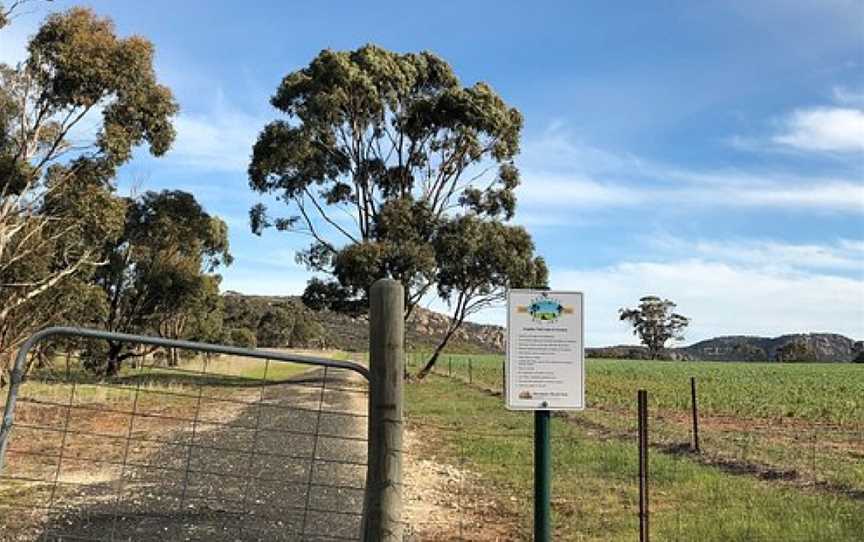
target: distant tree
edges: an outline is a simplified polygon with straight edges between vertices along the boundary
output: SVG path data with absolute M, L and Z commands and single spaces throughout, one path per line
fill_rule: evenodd
M 297 348 L 304 347 L 318 347 L 323 346 L 325 331 L 322 325 L 309 315 L 302 315 L 296 319 L 294 327 L 292 331 L 290 346 Z
M 655 296 L 647 296 L 640 299 L 640 304 L 636 309 L 619 308 L 619 320 L 629 322 L 633 327 L 634 335 L 638 336 L 643 344 L 648 348 L 651 359 L 657 359 L 668 340 L 683 340 L 683 331 L 689 324 L 690 320 L 685 316 L 672 312 L 677 305 L 667 299 L 661 299 Z
M 302 303 L 308 308 L 315 311 L 330 310 L 355 316 L 365 311 L 366 307 L 363 301 L 352 298 L 350 292 L 336 281 L 325 281 L 313 276 L 308 283 L 301 297 Z
M 237 294 L 227 294 L 223 295 L 224 311 L 224 328 L 227 330 L 239 328 L 245 328 L 256 330 L 261 319 L 264 313 L 267 309 L 267 304 L 261 300 Z
M 804 362 L 817 360 L 816 354 L 807 341 L 802 338 L 797 338 L 787 342 L 776 349 L 775 354 L 775 360 L 779 362 Z
M 225 334 L 222 341 L 233 346 L 247 348 L 255 348 L 257 344 L 256 334 L 252 329 L 246 328 L 230 328 L 225 330 Z
M 192 300 L 185 308 L 185 315 L 188 320 L 184 332 L 178 335 L 191 340 L 212 343 L 218 343 L 222 337 L 224 322 L 224 301 L 219 292 L 219 286 L 221 282 L 221 276 L 213 274 L 205 274 L 202 278 L 202 286 L 196 293 Z
M 269 307 L 267 311 L 262 315 L 257 325 L 256 338 L 258 347 L 284 347 L 290 345 L 293 330 L 295 323 L 295 317 L 293 313 L 286 308 L 281 306 Z
M 96 16 L 89 9 L 77 8 L 49 16 L 29 41 L 26 58 L 14 66 L 0 64 L 0 367 L 0 385 L 12 353 L 28 334 L 45 325 L 55 314 L 47 300 L 55 302 L 64 281 L 84 278 L 102 263 L 99 251 L 104 241 L 116 237 L 123 229 L 123 203 L 113 195 L 113 179 L 118 167 L 129 160 L 135 147 L 145 143 L 156 157 L 168 151 L 175 134 L 171 121 L 178 108 L 169 90 L 156 81 L 151 43 L 139 36 L 118 38 L 110 21 Z M 0 28 L 8 24 L 11 11 L 23 3 L 17 1 L 0 8 Z
M 747 361 L 770 361 L 767 353 L 764 348 L 745 342 L 739 342 L 734 345 L 732 349 L 733 359 L 741 359 Z
M 190 319 L 190 310 L 213 301 L 206 298 L 213 295 L 214 279 L 206 275 L 221 265 L 231 263 L 226 226 L 221 220 L 206 213 L 190 193 L 178 191 L 149 192 L 128 202 L 125 228 L 120 238 L 105 244 L 103 257 L 108 263 L 97 270 L 95 280 L 108 298 L 108 310 L 99 323 L 105 330 L 128 333 L 155 332 L 171 338 L 181 338 Z M 107 376 L 116 374 L 123 360 L 147 352 L 131 348 L 125 343 L 109 341 L 104 371 Z
M 286 116 L 265 126 L 254 146 L 249 171 L 250 188 L 262 194 L 273 194 L 289 205 L 287 214 L 273 218 L 262 203 L 249 210 L 252 230 L 258 234 L 266 227 L 309 235 L 312 244 L 298 257 L 310 270 L 332 276 L 330 282 L 312 281 L 305 299 L 308 306 L 337 307 L 352 299 L 365 307 L 370 286 L 377 278 L 392 277 L 405 286 L 405 319 L 423 298 L 439 285 L 445 291 L 456 291 L 449 281 L 450 263 L 440 260 L 442 241 L 450 229 L 464 227 L 460 219 L 470 216 L 477 224 L 505 222 L 514 216 L 519 173 L 513 159 L 518 151 L 523 116 L 483 82 L 465 88 L 445 61 L 430 52 L 399 54 L 369 44 L 349 52 L 323 50 L 308 66 L 285 76 L 270 103 Z M 509 263 L 504 267 L 483 270 L 483 277 L 495 277 L 498 282 L 481 285 L 475 281 L 447 299 L 458 329 L 468 305 L 507 285 Z M 533 256 L 533 245 L 522 243 L 529 252 L 520 254 L 520 260 L 539 268 L 544 264 Z M 520 240 L 528 234 L 515 228 L 499 230 Z M 490 258 L 486 265 L 504 265 L 501 258 Z

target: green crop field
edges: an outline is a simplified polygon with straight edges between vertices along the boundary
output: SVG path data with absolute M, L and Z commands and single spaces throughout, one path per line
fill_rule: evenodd
M 742 541 L 809 541 L 813 540 L 858 541 L 864 529 L 864 504 L 859 497 L 840 492 L 771 481 L 705 464 L 685 454 L 658 453 L 655 449 L 650 455 L 652 534 L 657 540 Z M 456 495 L 462 502 L 495 498 L 499 504 L 485 511 L 487 524 L 507 525 L 508 539 L 530 540 L 532 469 L 531 413 L 505 411 L 500 398 L 444 376 L 432 375 L 425 382 L 413 383 L 406 388 L 409 426 L 428 447 L 423 452 L 468 471 L 467 480 Z M 635 540 L 638 536 L 638 507 L 637 458 L 635 441 L 601 435 L 565 417 L 554 417 L 553 422 L 553 457 L 552 508 L 556 540 Z
M 646 361 L 593 359 L 586 362 L 586 411 L 566 414 L 569 421 L 599 439 L 613 438 L 626 443 L 636 442 L 636 391 L 645 388 L 649 393 L 650 443 L 658 450 L 668 455 L 685 455 L 698 464 L 719 468 L 804 491 L 820 488 L 832 495 L 852 496 L 860 501 L 864 492 L 864 364 L 796 364 Z M 453 355 L 442 357 L 435 373 L 495 394 L 502 389 L 503 358 L 499 356 Z M 690 377 L 697 380 L 701 454 L 692 454 Z M 420 363 L 422 356 L 414 353 L 407 362 L 413 367 Z
M 690 377 L 696 377 L 699 390 L 699 403 L 703 413 L 748 418 L 787 418 L 822 424 L 829 424 L 855 429 L 864 425 L 864 364 L 799 363 L 795 364 L 719 362 L 678 362 L 592 359 L 586 363 L 586 398 L 589 408 L 632 407 L 637 389 L 649 389 L 651 405 L 661 410 L 684 411 L 690 408 Z M 502 384 L 502 357 L 494 355 L 445 355 L 439 361 L 436 372 L 447 375 L 451 366 L 453 374 L 462 379 L 469 379 L 469 359 L 472 381 L 498 390 Z M 422 356 L 415 355 L 408 363 L 418 363 Z

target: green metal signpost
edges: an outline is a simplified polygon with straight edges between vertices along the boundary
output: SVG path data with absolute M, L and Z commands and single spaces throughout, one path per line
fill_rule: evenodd
M 535 474 L 534 515 L 534 542 L 551 542 L 551 440 L 550 436 L 551 414 L 550 410 L 536 410 L 535 415 L 535 438 L 534 442 Z
M 551 516 L 551 410 L 584 410 L 584 301 L 582 292 L 556 292 L 544 290 L 514 290 L 508 291 L 507 354 L 504 374 L 506 407 L 511 410 L 533 410 L 535 419 L 534 454 L 534 538 L 535 542 L 551 542 L 552 533 Z

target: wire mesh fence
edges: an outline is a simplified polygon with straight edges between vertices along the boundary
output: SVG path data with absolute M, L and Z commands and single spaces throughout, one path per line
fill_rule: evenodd
M 834 423 L 708 415 L 700 427 L 700 453 L 695 452 L 690 411 L 691 390 L 689 378 L 680 382 L 680 409 L 671 409 L 648 389 L 651 538 L 655 540 L 737 540 L 772 541 L 859 540 L 864 528 L 864 427 L 859 423 Z M 409 428 L 419 440 L 437 443 L 423 452 L 455 470 L 453 488 L 458 491 L 451 509 L 459 520 L 453 540 L 531 540 L 532 507 L 532 431 L 530 415 L 506 412 L 501 403 L 504 370 L 500 359 L 489 356 L 443 356 L 431 376 L 437 383 L 415 385 L 409 398 Z M 629 408 L 608 404 L 589 404 L 589 409 L 579 413 L 557 413 L 553 420 L 553 514 L 556 540 L 631 540 L 639 538 L 639 453 L 635 391 Z M 409 371 L 420 366 L 425 356 L 416 353 L 408 358 Z
M 366 471 L 368 386 L 364 376 L 346 368 L 303 365 L 272 359 L 257 359 L 184 351 L 175 366 L 154 355 L 130 359 L 117 376 L 102 377 L 87 368 L 80 345 L 75 351 L 56 352 L 38 362 L 18 392 L 15 421 L 0 479 L 0 539 L 9 540 L 355 540 L 359 539 Z

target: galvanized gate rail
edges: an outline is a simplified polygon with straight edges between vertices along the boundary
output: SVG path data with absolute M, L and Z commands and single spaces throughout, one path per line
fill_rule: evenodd
M 27 357 L 38 343 L 52 337 L 68 337 L 85 338 L 190 350 L 214 354 L 233 355 L 257 359 L 294 363 L 350 370 L 369 380 L 369 370 L 364 366 L 354 362 L 302 355 L 289 354 L 273 351 L 245 348 L 141 335 L 127 334 L 84 328 L 60 326 L 47 328 L 34 334 L 23 343 L 17 354 L 11 375 L 7 401 L 0 430 L 0 475 L 5 463 L 5 455 L 14 421 L 14 411 L 19 389 L 24 380 L 24 374 Z
M 86 329 L 61 327 L 45 329 L 28 339 L 16 357 L 0 435 L 0 490 L 0 505 L 26 524 L 41 523 L 40 540 L 156 540 L 163 524 L 176 526 L 164 536 L 197 539 L 357 540 L 362 519 L 361 507 L 365 485 L 361 470 L 367 470 L 366 437 L 360 433 L 366 413 L 347 408 L 346 394 L 358 394 L 358 400 L 366 400 L 369 370 L 356 362 Z M 222 363 L 225 373 L 196 357 L 205 369 L 201 372 L 184 367 L 142 366 L 107 382 L 82 382 L 79 373 L 71 381 L 57 382 L 32 394 L 22 392 L 26 358 L 41 341 L 59 338 L 85 338 L 230 355 L 264 361 L 261 366 L 233 357 Z M 289 377 L 267 377 L 267 372 L 279 374 L 280 362 L 308 365 L 313 372 L 298 370 Z M 361 376 L 362 386 L 345 379 L 340 387 L 337 369 Z M 31 419 L 14 422 L 19 398 L 29 407 L 21 413 Z M 234 370 L 238 362 L 259 372 L 252 378 Z M 328 473 L 341 469 L 352 474 L 333 477 Z M 264 372 L 259 395 L 258 382 L 262 367 Z M 273 504 L 270 511 L 255 503 Z M 341 394 L 342 400 L 324 399 Z M 15 432 L 20 434 L 9 450 Z M 12 451 L 16 462 L 8 463 Z
M 402 541 L 401 498 L 402 382 L 404 347 L 401 284 L 383 278 L 370 291 L 370 369 L 352 361 L 70 327 L 52 327 L 36 333 L 23 344 L 15 360 L 0 432 L 0 483 L 11 480 L 12 488 L 0 486 L 0 508 L 14 508 L 41 530 L 40 540 L 162 540 L 178 538 L 208 540 L 335 540 Z M 65 338 L 108 341 L 242 357 L 264 362 L 262 378 L 259 365 L 234 358 L 207 361 L 199 355 L 177 368 L 143 362 L 110 380 L 93 381 L 85 372 L 71 374 L 68 360 L 74 348 L 67 350 L 66 383 L 50 379 L 25 379 L 28 357 L 42 341 Z M 309 371 L 294 370 L 272 362 L 308 365 Z M 0 514 L 0 530 L 17 524 Z M 16 406 L 28 404 L 17 423 Z M 31 493 L 49 502 L 42 508 Z M 199 363 L 203 370 L 190 370 Z

